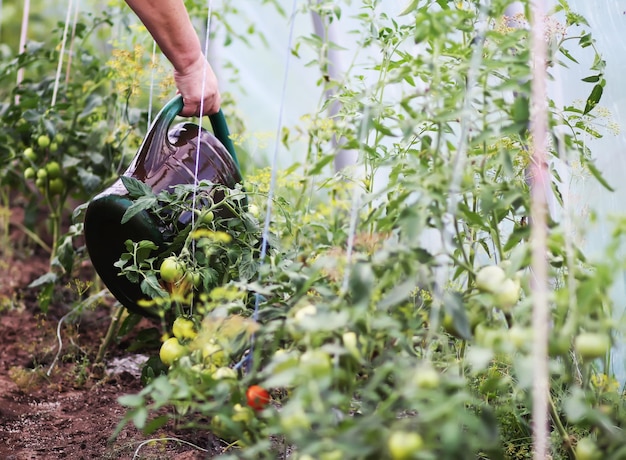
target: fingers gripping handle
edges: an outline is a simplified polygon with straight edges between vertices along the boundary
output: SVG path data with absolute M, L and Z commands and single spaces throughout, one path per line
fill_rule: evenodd
M 166 104 L 156 116 L 153 126 L 157 131 L 156 133 L 157 139 L 164 139 L 167 143 L 167 138 L 166 134 L 171 123 L 183 108 L 183 100 L 181 95 L 177 95 Z M 238 170 L 240 170 L 240 166 L 232 140 L 231 141 L 229 130 L 225 118 L 221 109 L 216 113 L 209 116 L 214 135 L 225 147 L 231 156 Z

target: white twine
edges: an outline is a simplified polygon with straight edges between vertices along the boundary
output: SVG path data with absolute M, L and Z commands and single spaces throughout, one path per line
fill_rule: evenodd
M 71 65 L 72 61 L 76 30 L 78 14 L 80 8 L 79 7 L 80 0 L 76 0 L 76 2 L 74 10 L 74 14 L 72 22 L 72 29 L 69 48 L 68 53 L 68 60 L 66 68 L 65 87 L 66 91 L 69 83 Z
M 264 266 L 267 253 L 269 236 L 269 231 L 272 213 L 272 206 L 276 184 L 278 154 L 283 123 L 283 115 L 286 97 L 286 93 L 290 64 L 291 48 L 293 40 L 293 36 L 296 13 L 297 0 L 293 0 L 292 9 L 290 17 L 290 25 L 286 53 L 277 124 L 275 141 L 273 153 L 271 160 L 271 175 L 266 206 L 266 213 L 262 233 L 261 249 L 259 259 L 259 272 L 262 272 L 261 268 Z M 255 342 L 255 334 L 253 333 L 250 339 L 250 346 L 249 353 L 234 368 L 238 368 L 243 364 L 247 362 L 247 370 L 251 369 Z M 257 322 L 261 298 L 261 294 L 255 293 L 255 304 L 253 314 L 253 320 Z
M 208 66 L 208 54 L 210 38 L 210 32 L 212 12 L 212 0 L 208 0 L 207 7 L 208 5 L 205 35 L 204 52 L 203 73 L 201 89 L 200 111 L 198 125 L 197 146 L 195 154 L 194 175 L 194 185 L 192 195 L 192 206 L 191 221 L 192 229 L 195 225 L 195 217 L 197 196 L 199 164 L 201 145 L 201 140 L 202 126 L 204 107 L 204 98 L 206 87 L 206 73 Z M 190 305 L 190 314 L 193 314 L 194 302 L 194 298 L 192 294 Z M 195 240 L 192 240 L 192 256 L 195 260 Z
M 156 41 L 153 41 L 152 51 L 151 58 L 151 68 L 150 79 L 149 94 L 148 109 L 147 124 L 149 130 L 152 120 L 153 97 L 154 79 L 155 70 L 156 62 Z
M 61 72 L 65 50 L 66 45 L 69 26 L 71 20 L 70 20 L 73 3 L 73 0 L 69 0 L 66 16 L 62 40 L 61 43 L 61 47 L 54 85 L 53 89 L 53 93 L 51 102 L 51 106 L 55 106 L 57 96 Z

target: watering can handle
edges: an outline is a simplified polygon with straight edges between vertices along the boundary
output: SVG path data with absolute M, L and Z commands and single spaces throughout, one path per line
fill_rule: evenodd
M 221 109 L 216 113 L 209 116 L 209 117 L 215 137 L 223 144 L 231 156 L 238 170 L 240 170 L 240 166 L 232 140 L 231 141 L 229 130 L 225 118 Z M 167 120 L 166 127 L 167 127 L 183 108 L 183 101 L 182 97 L 179 93 L 165 105 L 157 116 L 155 121 L 163 117 Z

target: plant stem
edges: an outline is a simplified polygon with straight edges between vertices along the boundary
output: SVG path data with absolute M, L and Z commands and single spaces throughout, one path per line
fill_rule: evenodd
M 115 314 L 112 319 L 104 339 L 98 351 L 94 364 L 98 364 L 102 362 L 108 346 L 117 332 L 119 324 L 121 320 L 124 311 L 124 307 L 118 304 Z

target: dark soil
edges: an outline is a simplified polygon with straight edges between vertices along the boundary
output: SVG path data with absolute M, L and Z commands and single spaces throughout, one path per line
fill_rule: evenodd
M 150 356 L 158 353 L 157 348 L 128 351 L 137 329 L 153 326 L 143 319 L 138 328 L 111 344 L 101 365 L 94 364 L 100 346 L 116 309 L 114 300 L 108 295 L 99 305 L 61 323 L 62 352 L 57 362 L 53 364 L 58 348 L 57 329 L 60 319 L 75 307 L 79 298 L 76 281 L 83 283 L 96 280 L 88 260 L 64 285 L 58 285 L 47 313 L 41 310 L 37 288 L 27 288 L 28 284 L 48 270 L 49 256 L 20 231 L 23 214 L 18 208 L 12 211 L 10 241 L 0 247 L 0 359 L 0 459 L 24 460 L 29 459 L 171 459 L 184 460 L 210 458 L 222 452 L 227 446 L 209 433 L 178 431 L 172 423 L 148 437 L 129 423 L 114 440 L 112 435 L 126 412 L 116 400 L 120 395 L 139 392 L 142 387 L 140 378 L 141 364 Z M 139 447 L 147 439 L 175 438 L 195 444 L 199 449 L 179 442 L 162 440 Z

